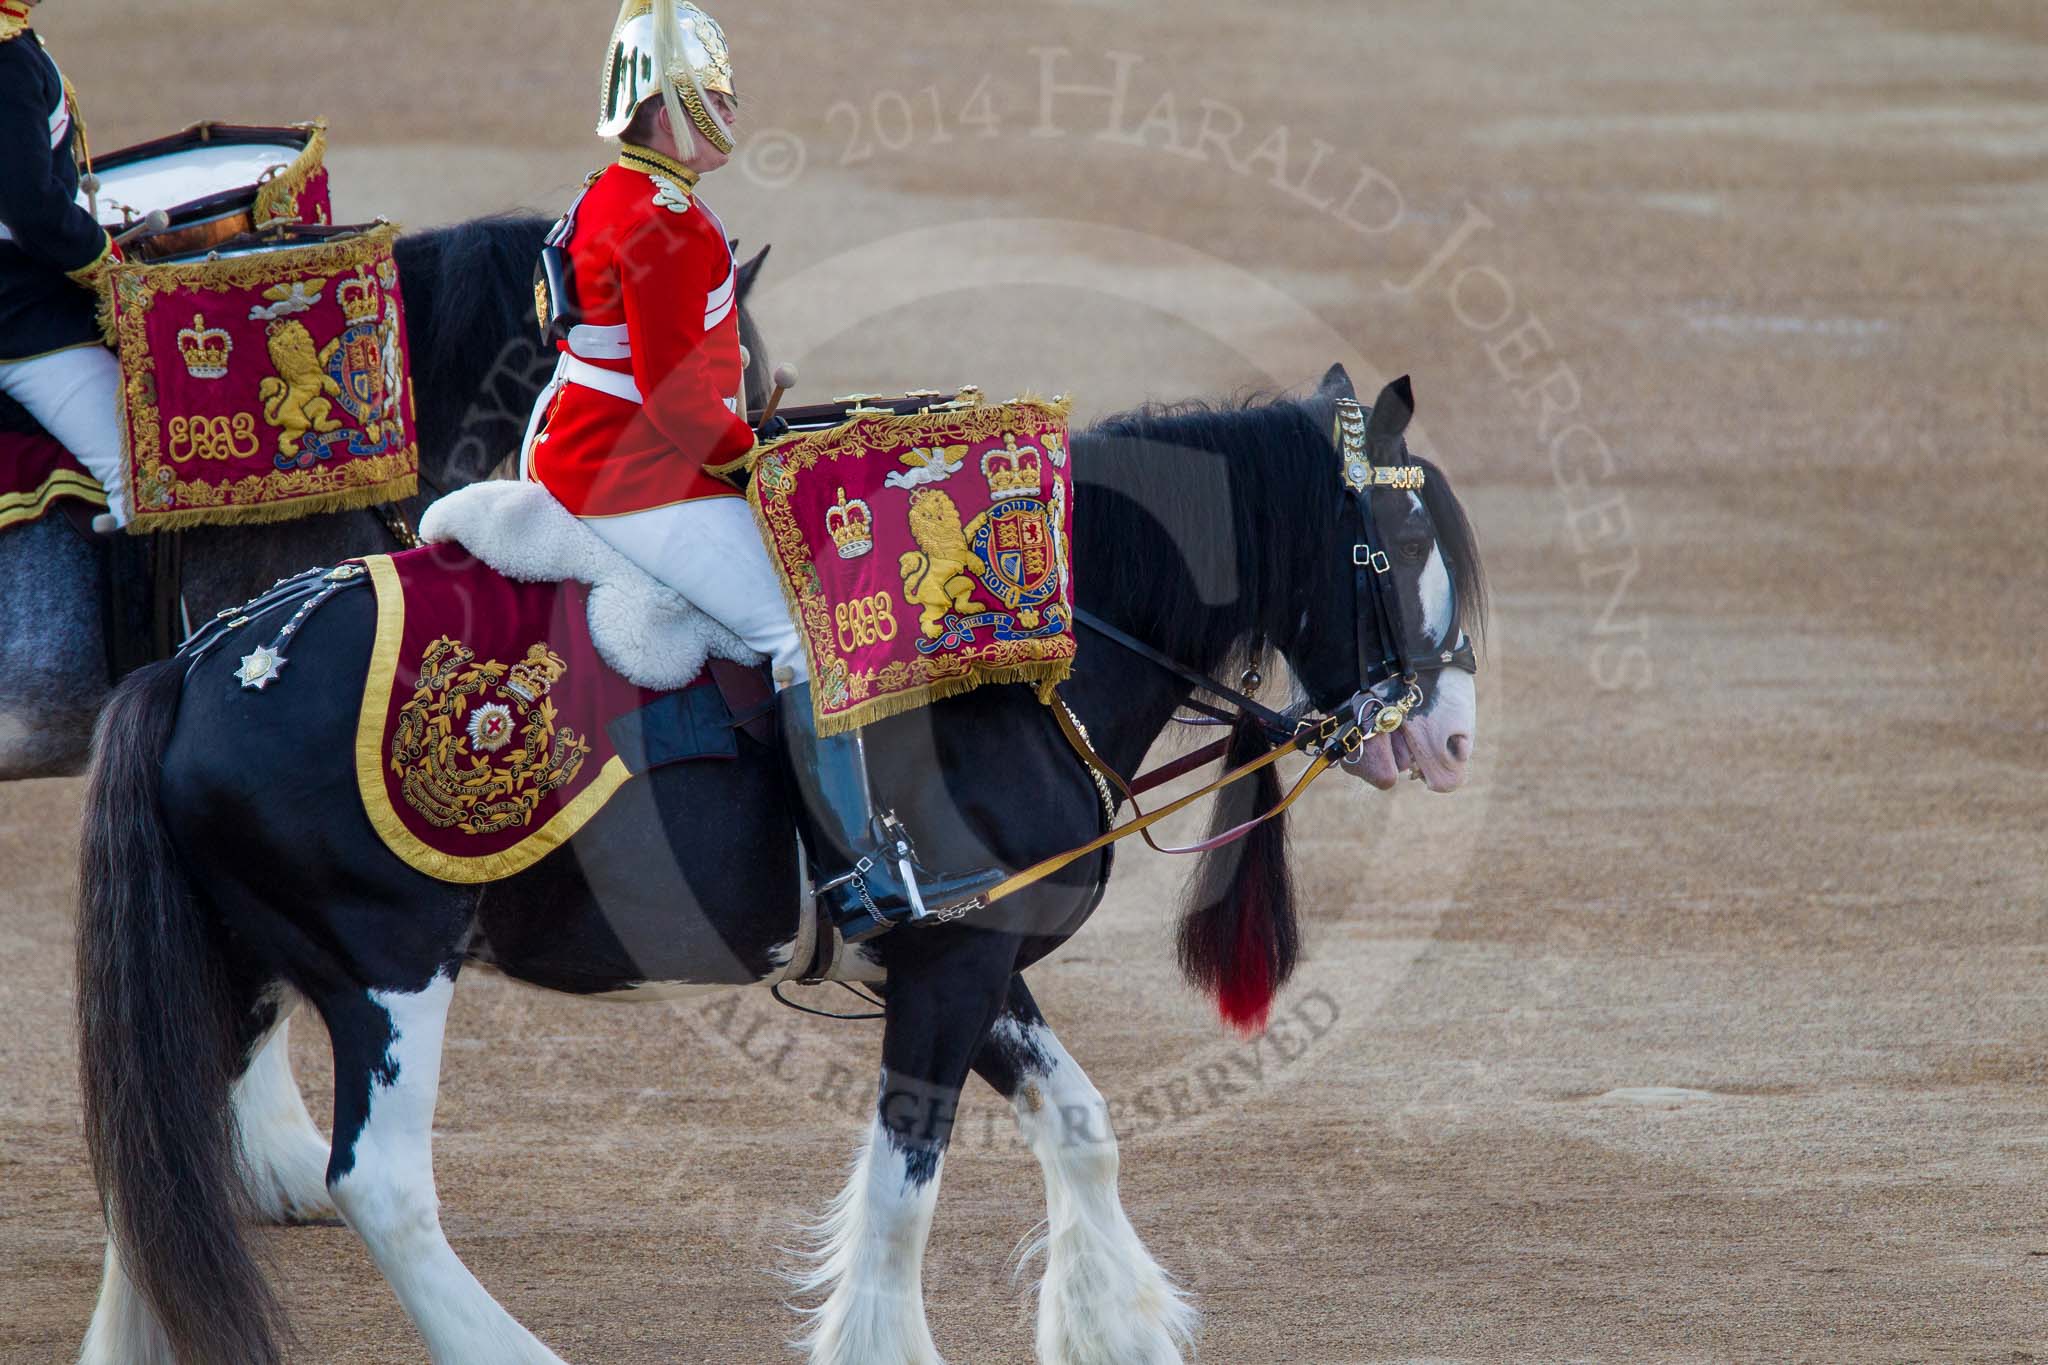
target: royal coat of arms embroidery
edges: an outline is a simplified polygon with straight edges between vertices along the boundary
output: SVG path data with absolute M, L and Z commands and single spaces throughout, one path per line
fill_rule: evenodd
M 401 283 L 393 252 L 395 228 L 376 227 L 287 232 L 276 242 L 205 260 L 115 264 L 110 273 L 110 320 L 123 375 L 121 409 L 136 530 L 174 529 L 200 523 L 260 522 L 400 500 L 418 491 Z
M 1031 682 L 1045 688 L 1067 675 L 1074 653 L 1067 480 L 1066 403 L 1022 400 L 997 407 L 971 403 L 905 416 L 862 416 L 833 430 L 792 438 L 765 451 L 756 464 L 750 495 L 799 617 L 812 667 L 814 705 L 821 732 L 834 733 L 988 682 Z

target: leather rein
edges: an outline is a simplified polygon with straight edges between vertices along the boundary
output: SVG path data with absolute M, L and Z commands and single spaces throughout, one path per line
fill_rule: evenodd
M 1419 465 L 1374 465 L 1368 453 L 1366 412 L 1354 398 L 1337 401 L 1333 438 L 1340 455 L 1344 482 L 1362 517 L 1365 538 L 1351 547 L 1359 690 L 1335 713 L 1316 718 L 1285 715 L 1186 665 L 1088 611 L 1075 609 L 1076 622 L 1121 648 L 1234 707 L 1237 715 L 1195 700 L 1187 704 L 1213 723 L 1234 724 L 1246 716 L 1260 724 L 1272 746 L 1268 753 L 1224 774 L 1197 790 L 1149 812 L 1138 805 L 1137 796 L 1224 756 L 1232 742 L 1228 735 L 1127 781 L 1102 758 L 1063 701 L 1052 709 L 1062 733 L 1085 765 L 1134 808 L 1136 817 L 1086 843 L 1025 868 L 991 889 L 984 900 L 993 904 L 1131 835 L 1141 835 L 1152 849 L 1167 854 L 1200 854 L 1231 844 L 1284 813 L 1332 766 L 1357 762 L 1368 739 L 1397 731 L 1423 701 L 1418 674 L 1453 667 L 1476 674 L 1476 654 L 1463 634 L 1455 591 L 1449 621 L 1433 655 L 1417 657 L 1405 628 L 1391 561 L 1381 548 L 1370 499 L 1374 487 L 1413 492 L 1423 486 L 1427 471 Z M 1269 767 L 1294 750 L 1313 755 L 1307 768 L 1271 809 L 1198 843 L 1177 847 L 1160 845 L 1149 832 L 1152 825 Z

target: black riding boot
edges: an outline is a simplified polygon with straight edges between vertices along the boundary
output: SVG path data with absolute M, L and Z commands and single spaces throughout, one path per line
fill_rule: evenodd
M 818 899 L 847 943 L 864 942 L 904 922 L 944 923 L 980 906 L 982 895 L 1003 879 L 1000 871 L 983 870 L 965 877 L 935 878 L 919 866 L 907 835 L 892 813 L 877 814 L 870 794 L 862 738 L 857 732 L 822 738 L 816 733 L 809 683 L 782 690 L 776 697 L 785 750 L 794 779 L 795 810 Z

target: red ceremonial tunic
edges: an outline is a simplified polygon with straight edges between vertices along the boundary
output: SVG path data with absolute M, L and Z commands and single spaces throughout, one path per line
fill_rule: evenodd
M 612 517 L 711 496 L 738 496 L 731 486 L 703 471 L 747 452 L 754 434 L 737 405 L 742 383 L 735 268 L 722 224 L 692 195 L 693 175 L 668 157 L 631 146 L 589 186 L 575 210 L 569 253 L 582 321 L 559 348 L 572 358 L 529 456 L 531 474 L 575 515 Z

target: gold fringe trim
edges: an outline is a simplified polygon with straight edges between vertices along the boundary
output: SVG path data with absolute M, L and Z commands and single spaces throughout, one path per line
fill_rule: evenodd
M 568 842 L 631 776 L 622 758 L 614 754 L 587 788 L 519 842 L 495 854 L 467 857 L 440 852 L 415 836 L 392 807 L 384 775 L 386 715 L 404 633 L 405 609 L 403 586 L 388 554 L 363 558 L 376 594 L 378 611 L 373 647 L 364 683 L 355 746 L 355 763 L 359 794 L 365 814 L 386 847 L 410 867 L 438 880 L 469 886 L 513 877 Z
M 308 130 L 311 135 L 306 146 L 284 171 L 258 187 L 254 205 L 255 225 L 259 230 L 279 219 L 297 224 L 300 220 L 295 202 L 315 175 L 324 169 L 327 124 L 323 118 L 292 126 Z
M 1073 664 L 1072 658 L 971 670 L 965 674 L 897 692 L 862 703 L 828 717 L 816 713 L 818 690 L 813 686 L 814 720 L 819 734 L 827 737 L 852 731 L 882 719 L 912 711 L 988 684 L 1013 683 L 1036 684 L 1042 699 L 1070 676 Z
M 0 496 L 0 531 L 39 520 L 57 500 L 70 496 L 103 508 L 108 503 L 104 491 L 96 480 L 74 471 L 61 469 L 52 473 L 37 489 Z
M 293 520 L 318 514 L 356 510 L 380 504 L 408 500 L 418 494 L 417 472 L 380 482 L 287 500 L 180 509 L 161 513 L 138 508 L 126 529 L 131 534 L 147 534 L 158 531 L 178 530 L 200 525 L 254 525 Z

